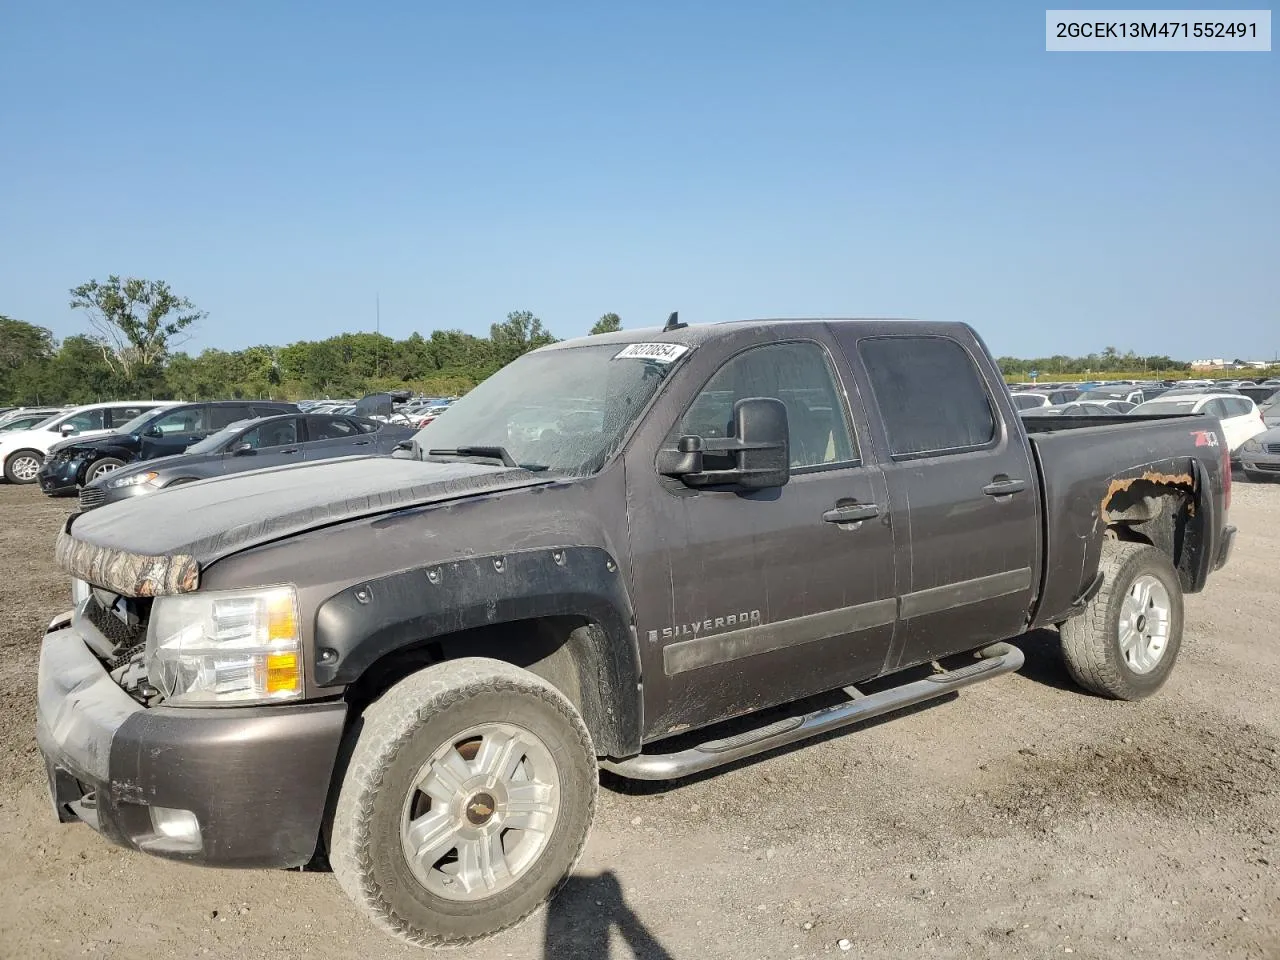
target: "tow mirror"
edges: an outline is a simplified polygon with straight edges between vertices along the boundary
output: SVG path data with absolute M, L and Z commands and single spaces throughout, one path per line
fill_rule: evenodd
M 734 435 L 727 438 L 704 438 L 692 435 L 681 437 L 675 450 L 664 450 L 659 453 L 657 465 L 659 474 L 680 480 L 689 487 L 732 486 L 746 491 L 784 486 L 789 481 L 790 467 L 789 439 L 786 407 L 781 401 L 770 398 L 747 398 L 735 402 L 733 410 Z M 706 469 L 706 457 L 715 459 L 728 458 L 729 466 Z

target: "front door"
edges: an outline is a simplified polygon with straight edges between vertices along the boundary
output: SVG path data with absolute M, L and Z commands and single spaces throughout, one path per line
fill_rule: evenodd
M 976 341 L 967 345 L 949 337 L 877 336 L 846 343 L 846 355 L 857 355 L 877 410 L 890 460 L 884 466 L 892 507 L 901 524 L 897 547 L 901 620 L 886 670 L 908 666 L 1012 636 L 1024 630 L 1039 576 L 1040 524 L 1036 472 L 1008 401 L 996 402 L 996 385 L 982 375 Z
M 786 486 L 761 491 L 695 490 L 656 475 L 652 447 L 628 457 L 627 476 L 638 631 L 645 671 L 646 739 L 660 738 L 691 725 L 734 716 L 854 682 L 879 673 L 893 637 L 896 612 L 893 537 L 885 480 L 877 464 L 865 462 L 851 424 L 848 400 L 823 345 L 814 339 L 752 347 L 728 359 L 708 380 L 671 429 L 661 446 L 673 447 L 680 436 L 723 437 L 730 431 L 734 401 L 752 396 L 782 399 L 788 410 L 792 474 Z M 726 466 L 706 457 L 707 470 Z
M 299 427 L 299 417 L 285 417 L 266 421 L 244 432 L 234 441 L 228 445 L 228 452 L 223 455 L 224 468 L 226 472 L 282 466 L 302 462 L 303 458 Z
M 208 408 L 202 405 L 193 405 L 172 409 L 156 420 L 142 433 L 139 459 L 149 459 L 183 453 L 187 447 L 201 440 L 208 434 L 207 417 Z

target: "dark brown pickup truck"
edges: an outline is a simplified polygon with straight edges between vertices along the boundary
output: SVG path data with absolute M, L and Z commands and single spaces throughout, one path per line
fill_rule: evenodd
M 222 866 L 295 867 L 327 858 L 343 888 L 386 930 L 423 945 L 465 942 L 519 922 L 556 890 L 581 853 L 592 817 L 600 766 L 628 778 L 675 779 L 1018 670 L 1023 654 L 1005 641 L 1035 627 L 1059 626 L 1067 669 L 1090 692 L 1128 700 L 1155 692 L 1180 651 L 1183 593 L 1199 591 L 1230 552 L 1228 452 L 1218 422 L 1203 417 L 1022 423 L 988 352 L 967 325 L 879 321 L 762 321 L 691 327 L 672 319 L 665 328 L 592 337 L 543 348 L 508 365 L 421 432 L 401 455 L 285 467 L 196 483 L 72 517 L 57 544 L 58 560 L 74 580 L 75 609 L 52 622 L 42 644 L 37 732 L 59 818 L 84 821 L 115 842 L 161 856 Z

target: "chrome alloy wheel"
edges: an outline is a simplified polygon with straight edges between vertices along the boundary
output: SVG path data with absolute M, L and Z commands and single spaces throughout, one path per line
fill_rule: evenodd
M 1118 629 L 1120 649 L 1127 665 L 1134 673 L 1145 674 L 1156 668 L 1167 648 L 1171 630 L 1172 604 L 1166 587 L 1157 577 L 1145 574 L 1136 578 L 1122 601 Z
M 548 747 L 530 731 L 510 723 L 487 723 L 470 728 L 437 750 L 419 771 L 402 807 L 400 834 L 402 850 L 411 871 L 429 892 L 449 900 L 474 901 L 486 899 L 511 886 L 536 862 L 549 843 L 558 815 L 561 785 L 558 767 Z
M 9 465 L 12 473 L 20 482 L 28 483 L 33 481 L 37 478 L 42 462 L 39 458 L 29 454 L 21 454 L 11 460 Z

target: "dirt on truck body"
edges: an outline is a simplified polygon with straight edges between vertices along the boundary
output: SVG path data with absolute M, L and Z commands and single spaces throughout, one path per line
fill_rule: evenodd
M 463 943 L 515 925 L 555 892 L 581 855 L 595 807 L 598 768 L 637 780 L 680 778 L 912 705 L 1021 668 L 1025 656 L 1006 640 L 1038 627 L 1060 627 L 1068 672 L 1088 691 L 1126 701 L 1156 693 L 1174 668 L 1183 635 L 1183 594 L 1200 592 L 1231 551 L 1229 454 L 1216 420 L 1183 416 L 1025 428 L 983 343 L 967 325 L 878 321 L 758 321 L 689 328 L 674 319 L 663 329 L 597 336 L 537 350 L 503 369 L 418 434 L 404 457 L 344 459 L 203 481 L 72 517 L 57 550 L 65 570 L 78 581 L 76 608 L 50 625 L 41 653 L 37 734 L 60 819 L 83 821 L 116 843 L 160 856 L 213 865 L 297 867 L 326 854 L 343 889 L 381 928 L 417 944 Z M 735 718 L 737 733 L 688 734 Z

